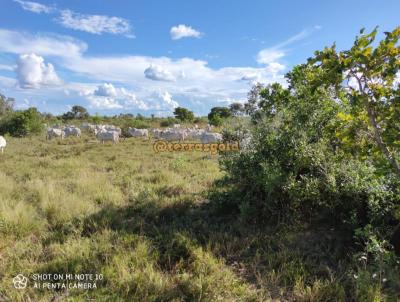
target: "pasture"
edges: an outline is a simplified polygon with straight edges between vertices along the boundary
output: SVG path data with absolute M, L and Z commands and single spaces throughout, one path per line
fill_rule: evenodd
M 80 139 L 75 138 L 47 141 L 42 137 L 8 138 L 6 151 L 0 158 L 0 301 L 256 301 L 326 301 L 333 296 L 339 301 L 344 299 L 344 281 L 347 275 L 331 261 L 340 251 L 335 250 L 335 239 L 328 233 L 293 232 L 281 227 L 261 229 L 250 222 L 244 223 L 225 210 L 221 211 L 214 196 L 224 196 L 218 181 L 225 175 L 218 167 L 218 157 L 199 152 L 153 153 L 152 141 L 136 138 L 127 139 L 116 145 L 96 143 L 93 137 L 84 136 Z M 20 273 L 26 275 L 42 273 L 84 273 L 103 274 L 104 278 L 97 282 L 97 289 L 85 290 L 79 289 L 63 290 L 35 289 L 15 290 L 11 279 Z

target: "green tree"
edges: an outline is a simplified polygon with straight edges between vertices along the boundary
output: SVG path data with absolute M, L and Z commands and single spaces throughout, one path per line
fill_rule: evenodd
M 95 124 L 99 124 L 101 121 L 101 117 L 97 112 L 96 114 L 90 117 L 91 122 L 93 122 Z
M 225 107 L 213 107 L 208 115 L 208 119 L 211 125 L 218 126 L 219 126 L 222 124 L 223 120 L 232 116 L 232 114 L 229 108 Z
M 163 118 L 160 123 L 160 126 L 163 127 L 170 127 L 175 124 L 178 123 L 178 120 L 172 117 L 166 117 L 168 118 Z
M 175 107 L 174 114 L 175 118 L 183 122 L 190 122 L 194 120 L 194 116 L 195 117 L 193 112 L 185 108 L 181 107 L 177 107 L 176 109 Z
M 244 111 L 246 114 L 253 115 L 254 113 L 257 109 L 257 105 L 260 100 L 260 93 L 264 88 L 264 86 L 262 84 L 258 83 L 252 87 L 247 96 L 247 101 L 244 105 Z
M 32 107 L 26 110 L 16 111 L 8 118 L 3 121 L 0 126 L 0 131 L 4 133 L 8 133 L 13 136 L 20 137 L 33 134 L 37 134 L 41 132 L 43 128 L 42 120 L 42 116 L 37 109 Z
M 400 192 L 399 181 L 392 172 L 395 166 L 386 164 L 391 160 L 381 148 L 376 131 L 393 158 L 399 153 L 396 143 L 399 139 L 399 88 L 395 81 L 395 76 L 398 71 L 398 48 L 392 46 L 397 44 L 397 30 L 386 34 L 386 38 L 366 54 L 378 52 L 384 59 L 379 56 L 362 61 L 363 56 L 356 49 L 370 42 L 375 33 L 356 38 L 355 48 L 338 53 L 332 48 L 327 48 L 306 63 L 295 67 L 286 75 L 288 86 L 284 87 L 277 83 L 266 86 L 255 86 L 249 95 L 248 112 L 253 123 L 250 129 L 251 144 L 240 152 L 223 154 L 222 164 L 228 175 L 233 192 L 229 201 L 229 209 L 234 203 L 241 213 L 252 219 L 272 219 L 304 221 L 308 223 L 336 227 L 352 238 L 355 230 L 371 226 L 381 231 L 379 235 L 387 239 L 398 221 L 395 210 L 400 202 Z M 361 80 L 361 88 L 350 75 L 353 64 L 357 66 L 353 75 Z M 382 64 L 380 69 L 374 62 Z M 370 65 L 371 70 L 363 70 Z
M 71 109 L 71 111 L 69 111 L 63 114 L 62 118 L 66 120 L 75 119 L 84 119 L 89 117 L 89 113 L 88 113 L 87 109 L 82 106 L 76 105 L 74 105 Z
M 400 86 L 397 82 L 400 74 L 400 48 L 399 44 L 400 26 L 390 32 L 385 32 L 385 38 L 376 45 L 374 43 L 377 33 L 377 27 L 370 34 L 364 34 L 364 30 L 361 30 L 351 49 L 345 51 L 337 52 L 335 45 L 316 52 L 315 57 L 310 59 L 309 63 L 321 70 L 320 78 L 315 80 L 316 84 L 331 88 L 337 96 L 344 95 L 349 101 L 351 108 L 347 121 L 364 125 L 371 139 L 373 139 L 377 148 L 390 164 L 394 172 L 400 177 L 399 153 L 400 143 L 400 130 L 398 121 L 400 120 Z
M 13 111 L 13 106 L 15 102 L 15 100 L 16 99 L 7 97 L 1 94 L 0 95 L 0 117 L 5 115 Z
M 231 113 L 231 115 L 236 116 L 243 114 L 244 110 L 244 107 L 242 103 L 241 103 L 236 102 L 229 105 L 229 109 Z

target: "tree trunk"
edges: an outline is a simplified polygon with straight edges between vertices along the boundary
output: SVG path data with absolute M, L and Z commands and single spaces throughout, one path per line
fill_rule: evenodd
M 387 147 L 382 138 L 379 127 L 377 123 L 375 113 L 371 105 L 368 101 L 368 99 L 365 100 L 369 119 L 372 126 L 376 143 L 392 166 L 399 179 L 400 179 L 400 167 L 398 163 Z
M 392 236 L 390 241 L 391 243 L 394 247 L 395 252 L 399 257 L 400 255 L 400 223 L 395 229 L 395 230 Z
M 362 93 L 364 100 L 364 104 L 367 110 L 368 115 L 373 131 L 375 141 L 382 152 L 393 168 L 398 178 L 400 179 L 400 167 L 396 160 L 389 150 L 384 142 L 378 125 L 376 119 L 375 113 L 369 101 L 370 96 L 366 93 L 364 88 L 367 87 L 366 82 L 363 89 L 362 80 L 353 72 L 352 74 L 356 79 L 358 83 L 359 88 L 359 92 Z

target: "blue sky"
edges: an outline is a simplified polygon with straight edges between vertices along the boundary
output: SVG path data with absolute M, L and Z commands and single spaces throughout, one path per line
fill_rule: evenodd
M 58 114 L 67 111 L 72 105 L 79 104 L 87 107 L 91 113 L 114 114 L 122 112 L 163 115 L 170 115 L 176 105 L 186 107 L 198 114 L 206 115 L 212 106 L 224 106 L 236 101 L 244 102 L 248 91 L 255 82 L 269 83 L 278 82 L 284 83 L 283 75 L 295 65 L 303 62 L 317 50 L 336 42 L 339 49 L 349 48 L 361 27 L 371 30 L 378 25 L 381 32 L 393 30 L 399 24 L 400 1 L 396 0 L 382 1 L 313 1 L 309 0 L 285 1 L 131 1 L 44 1 L 0 0 L 0 93 L 17 98 L 16 108 L 38 107 L 39 110 Z

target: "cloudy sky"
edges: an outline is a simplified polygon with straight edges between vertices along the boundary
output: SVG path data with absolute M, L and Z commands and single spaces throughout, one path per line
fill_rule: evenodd
M 243 102 L 252 83 L 284 82 L 283 75 L 295 65 L 304 62 L 316 50 L 336 42 L 340 50 L 349 47 L 361 27 L 371 30 L 378 24 L 381 32 L 391 30 L 399 25 L 400 1 L 345 0 L 329 1 L 296 0 L 288 1 L 233 1 L 221 0 L 185 1 L 181 0 L 161 1 L 150 0 L 132 1 L 91 0 L 83 1 L 44 1 L 0 0 L 0 93 L 17 99 L 16 107 L 22 109 L 33 105 L 43 111 L 57 114 L 67 111 L 74 104 L 86 106 L 90 112 L 103 114 L 130 113 L 169 115 L 175 106 L 183 106 L 205 116 L 213 106 L 224 106 L 236 101 Z

